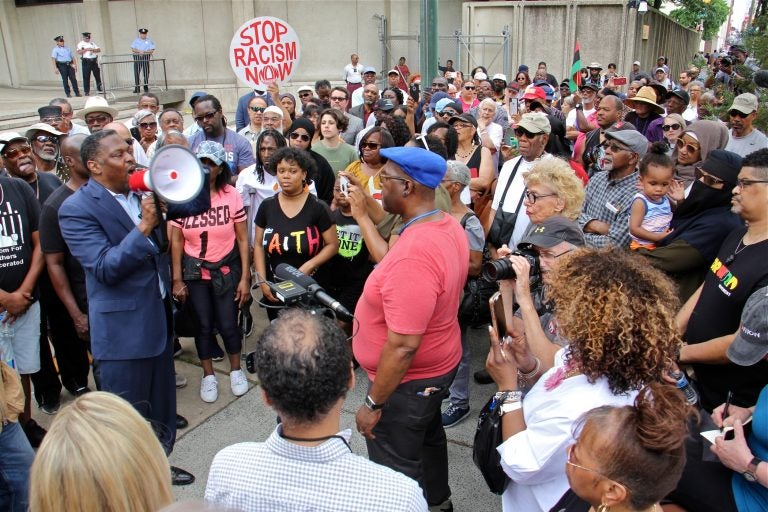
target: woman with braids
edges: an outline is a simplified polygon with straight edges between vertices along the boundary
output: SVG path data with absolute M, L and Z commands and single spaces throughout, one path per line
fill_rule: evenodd
M 678 303 L 675 290 L 670 281 L 640 258 L 617 248 L 571 250 L 549 278 L 548 295 L 554 303 L 559 334 L 571 344 L 555 352 L 554 361 L 539 360 L 533 356 L 522 333 L 507 331 L 501 340 L 491 328 L 491 346 L 486 365 L 499 390 L 503 443 L 498 447 L 502 466 L 509 479 L 502 498 L 503 510 L 508 511 L 548 511 L 569 488 L 565 470 L 567 446 L 574 442 L 573 427 L 582 414 L 596 407 L 630 405 L 641 388 L 651 382 L 660 381 L 668 360 L 673 358 L 681 343 L 675 324 Z M 520 389 L 522 379 L 533 385 L 523 399 Z
M 571 488 L 552 510 L 559 512 L 618 511 L 637 512 L 646 511 L 661 512 L 660 500 L 674 488 L 682 473 L 685 462 L 685 441 L 687 434 L 687 418 L 696 412 L 688 407 L 682 394 L 673 387 L 659 383 L 651 383 L 640 390 L 632 406 L 615 407 L 603 406 L 593 409 L 582 416 L 575 430 L 576 441 L 568 446 L 565 471 Z

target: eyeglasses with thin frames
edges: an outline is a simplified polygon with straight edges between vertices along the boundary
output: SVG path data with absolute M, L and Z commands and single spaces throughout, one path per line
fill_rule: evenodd
M 395 176 L 391 176 L 383 173 L 383 168 L 374 176 L 378 176 L 379 181 L 381 185 L 384 185 L 387 181 L 392 180 L 404 182 L 411 182 L 412 180 Z
M 761 180 L 741 179 L 737 179 L 737 183 L 740 189 L 756 184 L 764 184 L 768 183 L 768 180 Z
M 596 470 L 583 466 L 573 461 L 573 457 L 574 449 L 577 443 L 575 443 L 568 446 L 566 450 L 567 452 L 567 459 L 566 461 L 568 465 L 590 472 L 599 476 L 604 479 L 613 481 L 623 486 L 620 482 L 616 482 L 616 481 L 604 475 Z

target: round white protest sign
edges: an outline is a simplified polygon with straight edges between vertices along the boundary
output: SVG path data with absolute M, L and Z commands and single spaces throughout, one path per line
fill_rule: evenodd
M 289 24 L 278 18 L 267 16 L 261 16 L 246 22 L 237 30 L 231 42 L 229 55 L 231 67 L 239 79 L 254 88 L 264 90 L 270 84 L 274 82 L 281 83 L 287 82 L 298 66 L 300 58 L 300 44 L 297 34 Z

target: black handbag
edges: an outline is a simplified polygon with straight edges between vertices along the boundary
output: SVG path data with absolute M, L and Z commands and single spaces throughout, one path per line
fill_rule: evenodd
M 480 327 L 489 323 L 491 319 L 489 300 L 498 289 L 497 283 L 485 279 L 481 276 L 468 278 L 464 288 L 464 293 L 458 309 L 458 318 L 461 325 L 472 327 Z M 469 217 L 476 214 L 469 212 L 460 221 L 463 229 Z M 484 248 L 483 255 L 483 264 L 490 259 L 487 248 Z
M 473 446 L 473 460 L 483 476 L 491 492 L 499 495 L 503 493 L 508 479 L 501 466 L 501 458 L 496 448 L 502 443 L 501 409 L 500 405 L 507 396 L 496 399 L 494 394 L 480 411 Z
M 183 303 L 174 300 L 174 305 L 176 310 L 174 314 L 174 331 L 177 337 L 193 337 L 199 334 L 199 325 L 196 313 L 190 299 L 189 298 Z
M 506 212 L 503 208 L 507 193 L 515 177 L 523 158 L 521 156 L 513 169 L 501 196 L 500 201 L 486 239 L 489 242 L 495 247 L 500 248 L 503 244 L 508 244 L 513 234 L 518 214 L 524 198 L 526 194 L 522 194 L 514 212 Z

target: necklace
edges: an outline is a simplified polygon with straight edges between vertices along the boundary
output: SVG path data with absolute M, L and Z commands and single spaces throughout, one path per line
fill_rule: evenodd
M 726 258 L 725 263 L 725 264 L 729 264 L 733 262 L 738 254 L 744 250 L 748 245 L 744 244 L 744 236 L 742 236 L 742 237 L 738 243 L 736 248 L 732 254 Z
M 291 436 L 285 434 L 281 431 L 279 434 L 281 438 L 293 441 L 304 442 L 315 442 L 326 441 L 335 438 L 339 439 L 349 448 L 351 453 L 352 450 L 348 443 L 346 439 L 340 435 L 336 434 L 332 435 L 319 437 L 315 438 L 306 438 Z
M 468 152 L 464 153 L 459 152 L 458 148 L 455 155 L 461 159 L 465 159 L 471 156 L 474 151 L 476 147 L 476 145 L 473 141 Z
M 418 215 L 407 222 L 404 225 L 401 229 L 398 234 L 402 236 L 405 229 L 415 222 L 419 220 L 440 212 L 439 208 L 434 210 Z

